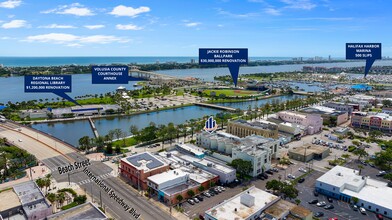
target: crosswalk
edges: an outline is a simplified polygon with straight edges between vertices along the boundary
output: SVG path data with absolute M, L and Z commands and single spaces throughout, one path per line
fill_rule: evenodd
M 98 177 L 98 178 L 104 180 L 102 179 L 106 179 L 114 176 L 112 172 L 104 174 L 103 174 L 99 176 Z M 81 185 L 79 186 L 90 183 L 93 181 L 90 179 L 86 179 L 88 180 L 85 180 L 78 182 L 78 185 Z

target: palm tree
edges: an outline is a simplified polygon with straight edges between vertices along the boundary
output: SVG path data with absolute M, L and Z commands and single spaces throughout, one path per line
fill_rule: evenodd
M 56 200 L 57 200 L 59 205 L 62 206 L 63 202 L 64 204 L 65 198 L 65 193 L 63 192 L 59 192 L 56 196 Z
M 52 181 L 52 174 L 47 174 L 43 180 L 45 188 L 46 193 L 47 195 L 48 187 L 52 186 L 51 185 Z

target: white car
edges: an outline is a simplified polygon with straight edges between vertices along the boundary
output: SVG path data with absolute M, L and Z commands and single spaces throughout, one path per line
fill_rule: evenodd
M 289 174 L 286 176 L 291 179 L 295 179 L 297 177 L 293 176 L 295 175 Z
M 19 142 L 24 142 L 20 139 L 18 139 Z
M 366 210 L 362 207 L 360 207 L 359 210 L 361 214 L 366 214 Z
M 307 170 L 306 169 L 301 167 L 300 169 L 299 167 L 299 171 L 305 173 L 307 173 Z
M 316 205 L 319 207 L 321 207 L 326 206 L 326 202 L 324 201 L 320 201 L 322 202 L 318 202 Z

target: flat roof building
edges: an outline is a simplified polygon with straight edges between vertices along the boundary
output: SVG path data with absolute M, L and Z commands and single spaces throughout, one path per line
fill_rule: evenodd
M 200 146 L 216 152 L 212 152 L 212 157 L 225 161 L 226 163 L 230 163 L 236 159 L 240 159 L 250 161 L 253 169 L 249 175 L 256 176 L 263 172 L 271 168 L 271 160 L 278 157 L 278 152 L 280 144 L 280 140 L 271 138 L 267 138 L 257 135 L 253 135 L 241 138 L 223 132 L 215 133 L 202 132 L 198 134 L 196 143 Z
M 204 217 L 207 220 L 250 220 L 256 219 L 269 207 L 278 201 L 279 201 L 279 197 L 252 186 L 252 187 L 231 198 L 212 208 L 206 211 Z
M 61 211 L 55 214 L 51 215 L 47 217 L 47 220 L 105 220 L 109 219 L 102 211 L 93 204 L 90 202 L 86 202 L 88 203 L 85 203 L 69 209 Z
M 43 219 L 52 214 L 52 207 L 47 202 L 44 195 L 34 181 L 31 181 L 23 183 L 14 186 L 13 189 L 16 194 L 17 195 L 22 206 L 23 211 L 25 215 L 28 220 Z
M 320 114 L 323 119 L 323 123 L 326 124 L 326 123 L 330 124 L 334 126 L 342 124 L 348 121 L 349 120 L 349 116 L 347 111 L 340 111 L 333 108 L 331 108 L 324 106 L 311 106 L 313 107 L 308 107 L 301 110 L 301 112 L 302 112 L 310 114 Z
M 303 113 L 292 111 L 281 111 L 276 114 L 278 120 L 285 122 L 296 123 L 294 124 L 302 125 L 304 128 L 305 134 L 314 134 L 321 131 L 323 125 L 323 121 L 322 117 L 318 114 L 311 114 Z M 270 120 L 272 119 L 267 119 Z
M 291 149 L 288 151 L 289 157 L 290 158 L 298 161 L 305 162 L 305 163 L 310 161 L 314 159 L 316 160 L 320 160 L 326 158 L 329 154 L 330 149 L 327 147 L 320 146 L 316 145 L 306 145 L 304 146 L 296 147 Z
M 357 198 L 358 202 L 355 204 L 373 212 L 392 218 L 392 188 L 387 186 L 387 183 L 373 179 L 369 177 L 359 175 L 359 171 L 341 166 L 336 166 L 316 180 L 315 188 L 319 193 L 347 202 L 353 202 L 353 198 Z
M 121 177 L 122 177 L 136 187 L 145 190 L 147 189 L 147 177 L 167 171 L 169 169 L 169 165 L 159 159 L 150 153 L 148 152 L 144 152 L 130 156 L 121 159 L 119 168 Z
M 235 135 L 239 137 L 244 137 L 252 135 L 258 135 L 263 136 L 269 138 L 278 138 L 278 126 L 274 123 L 266 121 L 263 121 L 249 122 L 245 120 L 237 120 L 233 121 L 229 121 L 227 127 L 226 132 Z

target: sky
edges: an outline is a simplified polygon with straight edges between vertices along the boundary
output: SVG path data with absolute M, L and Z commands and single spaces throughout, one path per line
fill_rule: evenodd
M 392 2 L 388 0 L 188 0 L 92 0 L 85 1 L 54 0 L 0 0 L 0 56 L 198 56 L 198 48 L 248 48 L 250 57 L 305 57 L 320 56 L 345 57 L 345 43 L 382 43 L 382 56 L 392 56 L 392 30 L 391 26 L 392 16 Z

